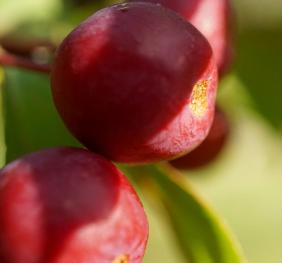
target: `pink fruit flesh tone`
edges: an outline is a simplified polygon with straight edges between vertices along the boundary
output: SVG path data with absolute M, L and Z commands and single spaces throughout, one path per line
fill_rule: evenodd
M 31 154 L 13 162 L 0 171 L 0 263 L 69 263 L 73 262 L 110 263 L 118 263 L 125 262 L 140 263 L 143 256 L 148 236 L 148 225 L 143 208 L 135 192 L 123 174 L 108 161 L 97 155 L 81 149 L 71 148 L 54 148 Z
M 63 42 L 58 50 L 51 76 L 52 80 L 52 91 L 56 107 L 66 125 L 79 141 L 83 143 L 86 147 L 115 161 L 129 163 L 147 163 L 173 158 L 192 150 L 204 140 L 210 128 L 213 118 L 217 84 L 217 71 L 210 45 L 200 32 L 175 13 L 158 5 L 147 3 L 131 3 L 117 5 L 100 10 L 76 28 Z
M 220 76 L 230 69 L 233 54 L 232 39 L 231 35 L 233 18 L 230 2 L 230 0 L 141 0 L 145 2 L 157 3 L 171 9 L 180 14 L 197 28 L 209 41 L 212 47 L 219 70 Z M 129 2 L 135 2 L 139 0 L 129 0 Z
M 193 151 L 186 155 L 180 158 L 174 160 L 170 162 L 174 167 L 182 170 L 197 169 L 205 166 L 209 164 L 213 161 L 215 161 L 218 156 L 222 151 L 228 139 L 230 132 L 230 125 L 228 120 L 225 114 L 217 107 L 215 114 L 214 122 L 209 133 L 207 137 L 202 144 Z

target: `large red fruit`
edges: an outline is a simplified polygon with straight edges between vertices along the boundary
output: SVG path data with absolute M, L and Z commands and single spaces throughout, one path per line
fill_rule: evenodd
M 221 75 L 227 71 L 230 67 L 233 52 L 231 31 L 232 31 L 231 24 L 233 21 L 230 0 L 141 0 L 145 2 L 158 3 L 177 12 L 194 25 L 209 41 L 212 47 L 219 70 Z M 130 2 L 141 1 L 139 0 L 128 0 Z
M 88 262 L 95 263 L 113 263 L 129 262 L 140 263 L 143 256 L 148 234 L 148 227 L 143 208 L 136 194 L 123 174 L 108 161 L 101 157 L 85 150 L 73 148 L 54 148 L 31 154 L 13 162 L 0 171 L 0 262 L 7 263 L 84 263 Z
M 210 131 L 207 137 L 200 146 L 195 149 L 195 150 L 184 156 L 174 160 L 170 162 L 175 168 L 186 170 L 184 169 L 195 169 L 200 168 L 209 164 L 216 159 L 223 149 L 229 136 L 230 132 L 230 126 L 229 121 L 225 114 L 217 106 L 214 120 Z
M 115 161 L 133 163 L 155 162 L 164 159 L 169 159 L 189 151 L 196 147 L 206 136 L 211 125 L 213 117 L 217 83 L 217 72 L 210 46 L 200 32 L 175 13 L 160 6 L 148 3 L 130 3 L 117 5 L 100 10 L 76 28 L 62 43 L 57 53 L 52 73 L 52 92 L 57 109 L 70 130 L 86 147 Z

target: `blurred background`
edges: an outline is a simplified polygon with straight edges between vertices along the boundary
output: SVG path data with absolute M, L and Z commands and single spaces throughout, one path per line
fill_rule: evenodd
M 232 127 L 230 140 L 216 161 L 207 167 L 194 171 L 186 171 L 187 177 L 226 220 L 241 242 L 248 260 L 252 263 L 281 262 L 282 226 L 282 0 L 233 0 L 236 21 L 234 38 L 236 55 L 233 70 L 221 81 L 218 96 L 218 101 L 230 119 Z M 7 162 L 24 153 L 46 147 L 65 144 L 73 145 L 77 144 L 64 128 L 56 113 L 51 99 L 48 76 L 41 74 L 15 69 L 6 69 L 4 96 Z M 0 41 L 39 39 L 47 41 L 51 49 L 59 43 L 69 31 L 97 9 L 119 1 L 86 0 L 0 0 Z M 181 253 L 174 236 L 169 227 L 169 220 L 162 213 L 161 209 L 155 209 L 154 204 L 148 205 L 145 199 L 145 205 L 150 217 L 151 233 L 148 250 L 144 262 L 181 263 L 187 262 Z M 37 59 L 48 59 L 48 49 L 39 49 L 32 55 Z M 2 140 L 0 147 L 5 148 Z M 3 73 L 0 68 L 0 80 Z

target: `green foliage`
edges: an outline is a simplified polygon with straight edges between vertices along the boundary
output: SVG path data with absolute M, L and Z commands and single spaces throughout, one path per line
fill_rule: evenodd
M 5 93 L 6 117 L 6 130 L 7 138 L 6 138 L 8 147 L 7 152 L 7 160 L 10 161 L 26 153 L 48 147 L 63 145 L 77 145 L 75 140 L 67 131 L 63 125 L 56 111 L 52 101 L 49 80 L 49 76 L 13 69 L 9 69 L 7 72 Z
M 28 23 L 36 23 L 44 21 L 49 21 L 57 15 L 59 10 L 61 6 L 61 2 L 56 0 L 35 0 L 37 1 L 31 0 L 0 0 L 0 22 L 1 26 L 0 30 L 0 34 L 5 34 L 16 29 L 20 25 Z
M 1 167 L 5 164 L 6 154 L 5 136 L 4 127 L 4 117 L 3 92 L 4 77 L 4 73 L 3 68 L 0 67 L 0 167 Z
M 171 222 L 180 245 L 187 259 L 192 263 L 239 263 L 246 262 L 242 254 L 241 249 L 237 241 L 225 225 L 222 220 L 204 200 L 198 196 L 192 186 L 185 183 L 181 175 L 167 165 L 160 165 L 158 166 L 148 166 L 136 168 L 124 168 L 128 173 L 141 178 L 136 181 L 148 180 L 146 186 L 151 183 L 154 190 L 154 194 L 157 194 L 161 201 L 164 205 L 170 218 Z
M 282 132 L 282 109 L 281 104 L 282 90 L 281 69 L 282 53 L 281 49 L 282 45 L 282 28 L 265 30 L 258 29 L 246 30 L 241 33 L 238 43 L 238 54 L 236 64 L 236 71 L 240 79 L 244 84 L 249 94 L 256 109 L 273 127 Z

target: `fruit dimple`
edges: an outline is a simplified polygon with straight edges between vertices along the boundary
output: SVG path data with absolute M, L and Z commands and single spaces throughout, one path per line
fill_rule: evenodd
M 202 80 L 198 82 L 197 82 L 192 91 L 191 102 L 189 106 L 194 116 L 200 118 L 204 116 L 207 110 L 208 106 L 208 94 L 207 90 L 209 83 L 209 81 L 207 80 Z
M 115 259 L 114 260 L 112 263 L 129 263 L 129 259 L 128 255 L 121 255 L 119 256 Z

